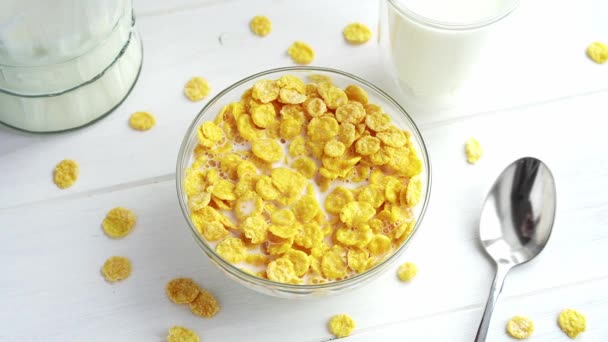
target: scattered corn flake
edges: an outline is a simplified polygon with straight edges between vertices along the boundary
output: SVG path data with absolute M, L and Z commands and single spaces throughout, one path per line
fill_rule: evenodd
M 558 317 L 558 324 L 561 330 L 572 339 L 576 338 L 580 333 L 586 331 L 586 317 L 581 313 L 576 310 L 572 309 L 566 309 L 561 311 Z
M 127 278 L 130 274 L 132 269 L 130 260 L 128 258 L 120 256 L 113 256 L 106 260 L 101 270 L 101 272 L 107 282 L 115 282 L 123 280 Z
M 356 325 L 354 320 L 348 315 L 344 314 L 340 314 L 332 317 L 329 322 L 329 329 L 332 334 L 337 337 L 341 338 L 349 336 L 355 328 Z
M 294 62 L 298 64 L 310 64 L 313 60 L 315 55 L 313 49 L 308 44 L 299 41 L 295 41 L 288 49 L 288 53 Z
M 506 330 L 511 337 L 518 339 L 525 339 L 531 336 L 534 330 L 534 324 L 532 320 L 526 317 L 520 316 L 513 316 L 508 322 L 506 326 Z
M 218 303 L 215 297 L 211 293 L 201 288 L 199 293 L 193 301 L 189 303 L 189 305 L 191 312 L 198 316 L 206 318 L 210 318 L 217 314 L 220 308 Z
M 250 23 L 250 27 L 253 33 L 261 37 L 263 37 L 269 34 L 272 30 L 272 23 L 268 17 L 258 15 L 260 16 L 255 16 L 251 19 Z
M 199 342 L 199 338 L 197 334 L 191 330 L 184 327 L 178 326 L 174 326 L 168 330 L 167 342 Z
M 155 117 L 151 113 L 139 111 L 132 114 L 129 120 L 130 127 L 134 129 L 141 131 L 145 131 L 151 129 L 155 125 L 156 121 Z
M 221 241 L 217 244 L 215 249 L 218 254 L 223 258 L 230 262 L 235 263 L 241 262 L 245 259 L 247 254 L 247 250 L 242 240 L 238 238 L 234 237 L 227 237 Z
M 474 138 L 470 138 L 466 141 L 465 146 L 465 152 L 467 159 L 468 163 L 473 164 L 474 164 L 481 158 L 483 154 L 483 150 L 479 141 Z
M 410 262 L 406 262 L 399 266 L 397 273 L 398 277 L 401 281 L 405 282 L 409 281 L 415 277 L 417 273 L 417 267 L 414 263 Z
M 268 279 L 274 281 L 282 283 L 298 283 L 299 279 L 296 274 L 293 263 L 289 259 L 285 258 L 278 258 L 278 259 L 271 261 L 268 265 L 266 272 Z
M 55 168 L 53 173 L 54 183 L 61 189 L 65 189 L 71 187 L 76 181 L 78 177 L 79 173 L 79 167 L 77 163 L 73 160 L 65 159 L 58 163 Z
M 600 42 L 592 42 L 587 48 L 586 52 L 588 57 L 595 62 L 599 64 L 602 64 L 608 61 L 608 45 L 604 44 Z
M 177 304 L 186 304 L 194 301 L 200 292 L 200 287 L 192 279 L 188 278 L 175 278 L 167 283 L 165 288 L 168 298 L 173 302 Z
M 264 138 L 253 141 L 251 149 L 254 155 L 263 160 L 272 163 L 280 161 L 283 157 L 283 149 L 279 143 L 276 140 Z
M 136 223 L 136 217 L 132 211 L 126 208 L 121 207 L 117 207 L 110 210 L 106 215 L 102 223 L 103 230 L 109 237 L 114 238 L 121 238 L 127 235 L 132 229 Z
M 207 80 L 201 77 L 193 77 L 185 84 L 184 89 L 184 93 L 187 98 L 191 101 L 198 101 L 202 99 L 208 95 L 211 89 L 209 84 Z
M 353 44 L 362 44 L 366 42 L 371 38 L 372 34 L 371 30 L 366 25 L 359 23 L 351 23 L 344 28 L 343 33 L 345 39 L 348 43 Z
M 350 85 L 345 88 L 345 92 L 347 96 L 350 101 L 355 101 L 363 105 L 367 104 L 369 100 L 368 95 L 366 91 L 360 87 L 356 85 Z

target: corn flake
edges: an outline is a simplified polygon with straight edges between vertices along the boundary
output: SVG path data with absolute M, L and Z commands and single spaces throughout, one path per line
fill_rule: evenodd
M 145 131 L 150 129 L 156 124 L 156 120 L 154 116 L 147 112 L 143 112 L 139 111 L 132 114 L 129 121 L 129 125 L 134 129 L 140 131 Z
M 276 168 L 271 171 L 271 176 L 273 185 L 277 188 L 279 192 L 285 195 L 290 196 L 296 195 L 300 194 L 306 185 L 306 178 L 298 172 L 287 168 Z
M 410 180 L 407 186 L 406 195 L 406 202 L 408 207 L 413 207 L 419 203 L 422 193 L 422 182 L 420 176 L 413 176 Z
M 276 81 L 270 80 L 260 80 L 253 85 L 251 95 L 254 99 L 258 100 L 262 103 L 268 103 L 272 101 L 277 99 L 279 95 L 280 88 Z
M 308 222 L 315 218 L 320 211 L 320 207 L 315 196 L 305 195 L 300 198 L 293 206 L 293 210 L 296 216 L 300 222 Z
M 368 224 L 362 224 L 356 227 L 342 227 L 336 230 L 335 237 L 337 241 L 346 246 L 352 246 L 361 248 L 365 248 L 372 240 L 374 236 L 373 232 Z
M 296 274 L 293 263 L 289 259 L 285 258 L 278 258 L 278 259 L 271 261 L 268 265 L 266 272 L 268 279 L 274 281 L 282 283 L 298 283 L 299 279 Z
M 283 157 L 283 150 L 280 144 L 275 140 L 266 138 L 253 141 L 251 149 L 254 155 L 263 160 L 271 163 L 280 161 Z
M 273 105 L 269 103 L 265 103 L 257 106 L 251 110 L 251 116 L 253 123 L 257 126 L 261 128 L 266 128 L 270 126 L 276 119 L 276 113 L 275 109 Z
M 336 245 L 327 252 L 323 253 L 321 261 L 321 270 L 323 274 L 326 278 L 331 280 L 335 280 L 343 278 L 347 275 L 347 264 L 345 254 L 345 250 L 340 246 Z
M 321 96 L 325 102 L 328 108 L 334 110 L 343 105 L 347 104 L 348 98 L 345 92 L 341 89 L 327 82 L 323 82 L 318 84 L 318 91 Z
M 284 254 L 282 258 L 286 258 L 292 262 L 296 276 L 301 277 L 305 275 L 308 271 L 310 266 L 310 260 L 307 254 L 299 250 L 291 249 Z
M 346 149 L 345 145 L 341 142 L 336 140 L 330 140 L 325 144 L 324 149 L 324 153 L 329 156 L 332 157 L 339 157 L 343 155 L 345 153 Z
M 78 177 L 79 173 L 79 166 L 75 161 L 66 159 L 57 164 L 54 170 L 54 174 L 53 175 L 54 179 L 54 183 L 61 189 L 65 189 L 71 187 L 76 181 Z
M 177 304 L 186 304 L 194 301 L 200 292 L 200 288 L 192 279 L 188 278 L 177 278 L 168 282 L 165 288 L 167 295 L 171 301 Z
M 368 41 L 371 37 L 372 33 L 370 29 L 366 25 L 359 23 L 351 23 L 344 28 L 343 33 L 345 39 L 348 43 L 353 44 L 362 44 Z
M 125 236 L 130 233 L 136 222 L 136 217 L 132 211 L 126 208 L 121 207 L 117 207 L 110 210 L 106 215 L 102 223 L 103 230 L 109 237 L 114 238 L 121 238 Z
M 318 98 L 311 98 L 309 99 L 303 103 L 303 105 L 307 113 L 312 117 L 319 117 L 327 112 L 327 107 L 325 103 L 322 99 Z
M 374 154 L 380 150 L 380 141 L 378 138 L 370 136 L 365 136 L 357 140 L 355 144 L 355 148 L 356 152 L 362 155 L 366 156 Z
M 288 53 L 294 62 L 298 64 L 310 64 L 313 60 L 315 55 L 313 49 L 307 44 L 303 42 L 295 41 L 288 49 Z
M 605 63 L 608 59 L 608 45 L 604 44 L 600 42 L 592 42 L 587 48 L 586 52 L 588 57 L 596 63 L 601 64 Z
M 366 115 L 365 110 L 362 104 L 356 101 L 352 101 L 338 107 L 335 112 L 335 116 L 337 121 L 341 123 L 346 123 L 357 124 L 363 121 Z
M 332 139 L 338 135 L 339 129 L 339 125 L 335 118 L 331 117 L 321 116 L 323 117 L 312 118 L 307 127 L 307 132 L 309 139 L 314 142 L 323 141 L 327 141 Z
M 470 138 L 466 141 L 465 146 L 465 152 L 467 159 L 468 163 L 473 164 L 474 164 L 481 158 L 483 154 L 483 150 L 479 141 L 473 138 Z
M 341 210 L 339 215 L 341 221 L 347 225 L 348 227 L 357 226 L 364 224 L 375 215 L 376 212 L 372 205 L 366 202 L 353 201 L 346 204 Z
M 344 314 L 340 314 L 332 317 L 329 322 L 328 326 L 331 333 L 336 337 L 341 338 L 349 336 L 355 328 L 356 325 L 354 321 L 349 315 Z
M 378 256 L 383 255 L 387 253 L 391 250 L 391 239 L 385 235 L 381 234 L 376 234 L 372 239 L 367 246 L 368 251 L 372 255 Z
M 121 256 L 113 256 L 106 260 L 101 270 L 101 272 L 107 282 L 115 282 L 120 281 L 126 279 L 130 275 L 132 267 L 129 259 Z
M 566 309 L 561 311 L 558 317 L 558 324 L 561 330 L 572 339 L 576 338 L 580 333 L 586 331 L 586 317 L 581 313 L 576 310 L 572 309 Z
M 286 140 L 290 140 L 300 135 L 302 127 L 298 120 L 290 117 L 285 117 L 280 123 L 280 127 L 279 136 Z
M 184 89 L 184 93 L 187 98 L 191 101 L 198 101 L 202 99 L 208 95 L 211 89 L 207 80 L 201 77 L 193 77 L 185 84 Z
M 365 106 L 368 102 L 368 95 L 366 91 L 360 87 L 356 85 L 350 85 L 345 88 L 345 92 L 349 100 L 358 102 L 359 103 Z
M 304 224 L 300 226 L 294 238 L 294 242 L 298 245 L 309 249 L 316 245 L 320 244 L 324 237 L 320 226 L 315 222 L 304 223 Z
M 305 177 L 309 179 L 313 178 L 317 171 L 317 166 L 316 162 L 312 159 L 307 157 L 301 157 L 293 161 L 291 167 L 293 168 Z
M 506 330 L 511 337 L 518 339 L 525 339 L 531 336 L 534 330 L 534 325 L 532 320 L 526 317 L 520 316 L 514 316 L 507 322 Z
M 220 308 L 218 303 L 215 297 L 209 292 L 201 288 L 198 295 L 189 305 L 191 312 L 198 316 L 206 318 L 210 318 L 217 314 Z
M 268 17 L 264 16 L 255 16 L 251 19 L 250 23 L 250 27 L 252 32 L 257 35 L 261 37 L 263 37 L 269 34 L 272 30 L 272 23 Z
M 348 265 L 352 270 L 358 273 L 361 273 L 367 270 L 367 262 L 369 258 L 369 254 L 368 250 L 364 249 L 357 248 L 353 248 L 348 251 L 347 255 L 347 259 Z
M 179 326 L 174 326 L 168 330 L 167 342 L 199 342 L 199 338 L 197 334 L 189 329 Z
M 238 238 L 234 237 L 227 237 L 219 242 L 216 247 L 216 251 L 220 256 L 228 261 L 233 263 L 237 263 L 243 261 L 247 255 L 247 251 L 245 246 L 242 240 Z
M 410 262 L 406 262 L 399 267 L 397 272 L 398 278 L 402 281 L 406 282 L 411 280 L 412 279 L 416 276 L 418 270 L 416 265 L 415 264 Z

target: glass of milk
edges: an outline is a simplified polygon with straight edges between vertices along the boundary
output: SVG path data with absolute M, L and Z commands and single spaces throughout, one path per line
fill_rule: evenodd
M 72 129 L 86 125 L 109 113 L 122 102 L 136 82 L 142 62 L 142 47 L 139 37 L 134 29 L 134 18 L 131 0 L 2 0 L 0 4 L 0 123 L 30 132 L 52 132 Z
M 381 0 L 379 39 L 386 61 L 398 84 L 410 101 L 418 104 L 444 106 L 448 106 L 459 101 L 467 81 L 471 77 L 488 35 L 500 20 L 505 18 L 517 8 L 520 0 Z

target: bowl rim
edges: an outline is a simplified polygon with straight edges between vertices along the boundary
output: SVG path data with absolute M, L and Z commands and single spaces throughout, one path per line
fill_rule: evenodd
M 250 75 L 227 87 L 216 95 L 201 109 L 187 129 L 178 153 L 176 171 L 176 182 L 177 194 L 180 208 L 197 243 L 214 263 L 219 264 L 232 275 L 242 280 L 267 287 L 273 287 L 288 291 L 292 290 L 296 293 L 307 290 L 324 290 L 356 284 L 378 273 L 398 258 L 409 244 L 422 222 L 429 203 L 432 184 L 432 170 L 427 147 L 417 126 L 404 108 L 385 92 L 371 83 L 353 74 L 332 68 L 312 66 L 290 66 L 270 69 Z M 185 160 L 189 160 L 192 151 L 185 151 L 191 137 L 196 130 L 200 120 L 215 103 L 219 101 L 227 94 L 247 82 L 273 74 L 291 71 L 295 72 L 308 71 L 316 71 L 339 75 L 351 79 L 364 85 L 374 91 L 399 110 L 409 124 L 420 147 L 420 154 L 427 169 L 426 190 L 420 211 L 411 233 L 401 246 L 390 255 L 386 257 L 378 264 L 366 271 L 345 279 L 318 284 L 292 284 L 282 283 L 258 277 L 245 271 L 221 257 L 203 240 L 191 221 L 188 207 L 185 201 L 185 193 L 183 189 L 183 179 L 182 165 Z

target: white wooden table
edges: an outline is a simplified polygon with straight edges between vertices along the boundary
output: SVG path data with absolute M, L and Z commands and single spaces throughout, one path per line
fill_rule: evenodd
M 376 29 L 378 10 L 377 1 L 289 1 L 137 0 L 135 6 L 145 51 L 143 72 L 132 94 L 116 112 L 93 126 L 60 135 L 30 135 L 0 127 L 0 341 L 163 341 L 170 326 L 183 325 L 197 331 L 203 341 L 324 341 L 332 338 L 325 325 L 330 315 L 348 312 L 358 323 L 350 341 L 473 341 L 494 270 L 478 245 L 477 219 L 484 196 L 501 169 L 517 157 L 531 155 L 542 159 L 553 169 L 558 189 L 558 214 L 549 245 L 536 260 L 511 272 L 494 316 L 488 341 L 511 341 L 504 332 L 506 321 L 515 314 L 532 317 L 537 328 L 531 341 L 568 341 L 556 324 L 557 313 L 570 306 L 588 315 L 588 330 L 578 341 L 608 341 L 608 137 L 608 65 L 595 65 L 583 54 L 588 43 L 598 40 L 608 41 L 608 4 L 605 0 L 557 1 L 544 0 L 524 1 L 512 19 L 511 29 L 492 43 L 495 56 L 477 67 L 486 77 L 476 100 L 436 112 L 408 106 L 423 134 L 434 166 L 431 202 L 423 224 L 400 262 L 411 260 L 419 265 L 419 276 L 409 284 L 397 282 L 394 269 L 364 288 L 336 297 L 310 301 L 283 300 L 260 295 L 231 281 L 215 268 L 193 241 L 177 203 L 174 175 L 177 152 L 186 128 L 205 102 L 189 103 L 182 95 L 183 82 L 196 74 L 210 79 L 214 94 L 243 77 L 268 68 L 292 65 L 285 52 L 293 40 L 308 41 L 318 52 L 314 64 L 342 69 L 371 81 L 404 102 L 383 67 L 378 46 L 373 42 L 355 48 L 344 44 L 340 30 L 350 21 L 361 21 Z M 170 303 L 164 292 L 165 282 L 177 276 L 192 277 L 218 296 L 222 309 L 215 318 L 207 320 L 193 316 L 187 308 Z M 108 240 L 99 226 L 107 210 L 118 205 L 132 208 L 140 220 L 132 234 L 121 240 Z M 107 284 L 98 271 L 106 258 L 113 255 L 126 255 L 133 261 L 133 275 L 123 283 Z M 69 190 L 59 190 L 51 181 L 52 168 L 64 157 L 77 160 L 81 168 L 80 180 Z M 132 131 L 127 124 L 129 114 L 142 109 L 156 114 L 158 126 L 146 133 Z M 480 139 L 487 155 L 475 167 L 465 163 L 462 144 L 470 136 Z M 265 39 L 256 38 L 248 31 L 248 20 L 259 13 L 271 17 L 275 30 Z

